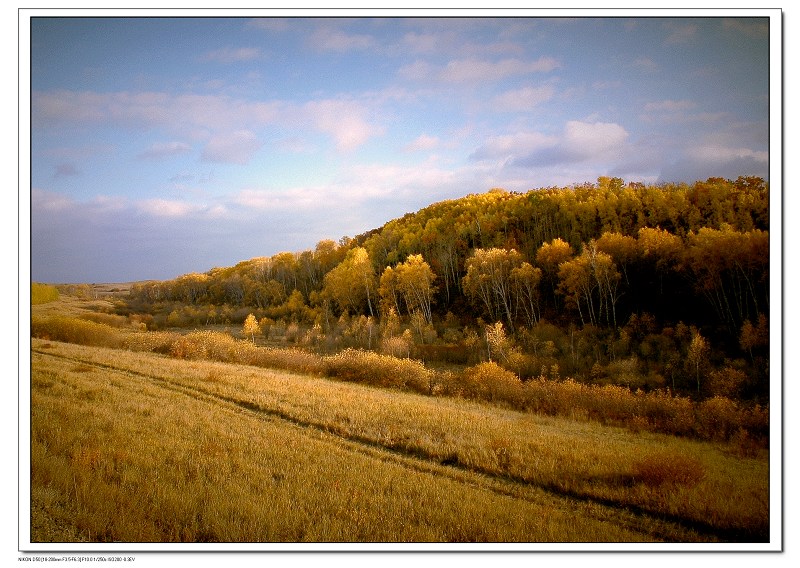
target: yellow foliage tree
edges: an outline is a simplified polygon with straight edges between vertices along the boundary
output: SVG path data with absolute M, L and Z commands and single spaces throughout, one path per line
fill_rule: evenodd
M 256 333 L 260 333 L 260 328 L 257 320 L 254 314 L 250 313 L 247 317 L 244 323 L 243 328 L 243 334 L 251 337 L 251 340 L 254 344 L 254 338 Z

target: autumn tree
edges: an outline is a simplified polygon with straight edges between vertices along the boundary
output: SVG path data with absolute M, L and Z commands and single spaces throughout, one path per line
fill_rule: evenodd
M 370 315 L 374 316 L 373 302 L 376 297 L 377 278 L 367 251 L 362 247 L 357 247 L 350 250 L 343 261 L 330 271 L 324 278 L 324 291 L 337 305 L 342 313 L 359 313 L 363 308 L 365 301 Z
M 616 232 L 604 232 L 596 241 L 596 247 L 598 251 L 603 252 L 611 256 L 615 263 L 620 269 L 626 284 L 630 284 L 628 273 L 628 267 L 635 263 L 638 256 L 637 240 L 633 237 Z
M 596 324 L 605 319 L 606 324 L 616 326 L 616 304 L 619 298 L 618 285 L 620 276 L 609 254 L 598 251 L 593 241 L 585 245 L 580 256 L 559 265 L 559 289 L 571 306 L 577 310 L 583 324 L 588 323 Z
M 243 335 L 252 337 L 251 340 L 254 344 L 255 338 L 254 340 L 255 334 L 260 332 L 259 324 L 254 314 L 250 313 L 247 317 L 243 325 Z
M 502 358 L 505 362 L 509 362 L 509 356 L 512 349 L 511 343 L 506 334 L 502 322 L 498 322 L 486 326 L 485 333 L 489 362 L 493 361 L 493 356 L 498 360 Z
M 435 279 L 435 275 L 428 264 L 421 255 L 410 255 L 406 261 L 397 265 L 395 269 L 397 288 L 402 294 L 409 313 L 420 312 L 427 324 L 432 323 L 432 312 L 431 307 L 433 296 L 433 283 Z
M 490 249 L 476 249 L 466 263 L 467 272 L 462 281 L 465 293 L 478 302 L 482 303 L 493 320 L 505 319 L 512 333 L 514 328 L 513 315 L 513 296 L 514 288 L 511 275 L 513 270 L 521 265 L 523 261 L 522 256 L 518 251 L 498 248 Z
M 688 351 L 686 361 L 687 366 L 695 377 L 698 394 L 701 388 L 701 376 L 703 375 L 708 364 L 708 359 L 710 352 L 710 348 L 706 339 L 695 329 Z
M 401 314 L 401 294 L 399 289 L 398 274 L 394 268 L 387 266 L 384 270 L 380 277 L 378 290 L 380 301 L 380 310 L 382 314 L 388 314 L 392 312 L 396 315 Z
M 550 289 L 554 303 L 556 303 L 558 298 L 557 293 L 559 282 L 559 268 L 562 263 L 568 261 L 575 255 L 572 246 L 561 238 L 556 238 L 551 241 L 543 243 L 538 250 L 536 254 L 536 264 L 542 271 L 542 277 L 544 282 Z
M 769 303 L 769 232 L 758 230 L 743 232 L 735 231 L 727 224 L 720 229 L 702 228 L 696 233 L 689 233 L 685 260 L 685 265 L 693 277 L 697 288 L 713 307 L 720 320 L 733 332 L 737 331 L 746 319 L 755 319 L 757 314 L 767 310 Z
M 529 328 L 531 328 L 539 321 L 541 312 L 540 305 L 540 292 L 539 287 L 542 276 L 542 270 L 537 267 L 533 267 L 529 262 L 522 262 L 519 266 L 512 269 L 511 276 L 512 287 L 515 299 L 516 311 L 521 312 Z

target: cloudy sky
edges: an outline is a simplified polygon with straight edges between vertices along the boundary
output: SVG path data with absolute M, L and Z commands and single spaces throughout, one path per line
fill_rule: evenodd
M 359 234 L 431 203 L 499 187 L 517 191 L 595 181 L 601 175 L 619 176 L 630 182 L 693 181 L 713 176 L 769 175 L 769 20 L 762 18 L 645 17 L 496 18 L 117 18 L 37 17 L 30 19 L 30 251 L 32 280 L 50 282 L 111 282 L 168 278 L 265 255 L 313 248 L 318 240 Z

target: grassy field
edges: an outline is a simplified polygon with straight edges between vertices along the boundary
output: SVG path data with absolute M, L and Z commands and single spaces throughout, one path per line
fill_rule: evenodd
M 468 541 L 515 542 L 753 541 L 768 538 L 768 460 L 735 456 L 711 444 L 609 428 L 594 424 L 506 411 L 458 400 L 441 400 L 322 379 L 213 362 L 184 362 L 154 355 L 33 340 L 32 346 L 31 541 L 395 542 Z
M 769 453 L 764 448 L 744 454 L 731 445 L 607 426 L 592 421 L 539 415 L 456 398 L 426 396 L 310 375 L 214 361 L 177 359 L 152 353 L 31 339 L 30 542 L 378 542 L 382 543 L 473 542 L 588 543 L 599 542 L 768 542 L 770 523 Z M 37 312 L 83 315 L 101 308 L 102 299 L 78 301 L 63 294 L 57 303 L 35 306 Z

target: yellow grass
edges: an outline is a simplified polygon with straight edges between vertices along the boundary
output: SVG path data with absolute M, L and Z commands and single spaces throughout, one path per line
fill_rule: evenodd
M 51 541 L 53 531 L 67 540 L 376 541 L 513 541 L 764 540 L 768 535 L 768 456 L 740 457 L 724 446 L 494 408 L 461 400 L 433 398 L 301 375 L 209 361 L 181 361 L 155 355 L 32 340 L 32 483 L 33 535 Z M 680 464 L 675 470 L 660 473 L 658 463 Z
M 322 541 L 350 542 L 507 541 L 552 541 L 603 538 L 638 540 L 645 535 L 594 518 L 591 504 L 574 509 L 546 494 L 532 492 L 525 500 L 507 495 L 491 484 L 465 472 L 452 474 L 444 468 L 397 456 L 223 402 L 167 388 L 144 377 L 58 358 L 36 356 L 32 380 L 32 540 L 241 542 Z

